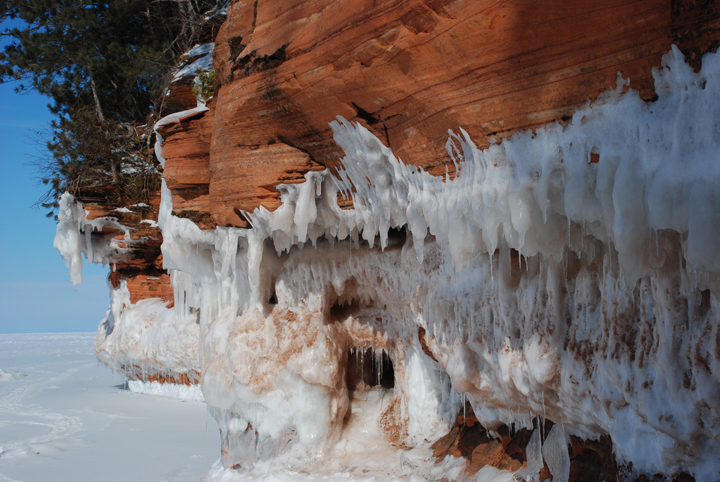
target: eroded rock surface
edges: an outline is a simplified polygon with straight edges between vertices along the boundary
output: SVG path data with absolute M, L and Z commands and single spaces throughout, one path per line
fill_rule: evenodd
M 675 42 L 697 68 L 702 54 L 717 47 L 719 18 L 716 2 L 677 2 L 646 0 L 639 2 L 498 2 L 449 0 L 429 1 L 295 1 L 234 2 L 218 35 L 214 53 L 218 90 L 210 148 L 209 187 L 210 205 L 204 208 L 217 225 L 247 227 L 245 217 L 235 211 L 251 211 L 260 205 L 272 210 L 280 205 L 276 184 L 302 182 L 305 171 L 338 167 L 342 154 L 334 142 L 328 124 L 338 115 L 361 123 L 404 161 L 440 176 L 455 169 L 444 154 L 448 131 L 463 127 L 481 149 L 522 129 L 533 129 L 552 121 L 567 121 L 577 108 L 615 86 L 618 71 L 644 99 L 654 99 L 652 69 Z

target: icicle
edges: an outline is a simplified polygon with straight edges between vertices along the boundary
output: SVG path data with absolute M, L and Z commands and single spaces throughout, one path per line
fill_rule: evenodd
M 539 473 L 543 466 L 543 460 L 541 448 L 541 443 L 539 430 L 535 429 L 533 432 L 526 448 L 527 467 L 526 467 L 525 472 L 530 480 L 535 481 L 539 480 Z
M 489 258 L 490 264 L 491 284 L 491 289 L 494 285 L 493 265 L 493 258 L 494 252 L 495 251 L 491 252 Z
M 381 348 L 379 352 L 379 365 L 377 368 L 377 385 L 380 385 L 382 380 L 383 360 L 383 350 L 385 350 Z
M 463 424 L 466 425 L 466 407 L 467 403 L 466 396 L 465 392 L 462 392 L 462 396 L 463 414 Z
M 519 266 L 518 266 L 520 273 L 522 270 L 522 246 L 519 246 L 518 251 L 518 258 Z
M 567 220 L 568 226 L 566 236 L 566 243 L 569 247 L 570 244 L 571 228 L 571 226 L 572 220 L 568 217 Z
M 382 379 L 382 363 L 383 365 L 382 351 L 380 351 L 376 350 L 376 364 L 377 380 L 376 384 L 380 386 Z M 378 362 L 379 363 L 379 367 L 377 367 Z
M 564 429 L 559 423 L 553 426 L 542 447 L 542 454 L 547 464 L 554 481 L 559 482 L 568 482 L 570 470 L 570 461 L 567 446 L 567 441 Z
M 543 416 L 541 422 L 541 436 L 543 440 L 545 440 L 544 433 L 544 428 L 546 417 L 545 407 L 544 400 L 544 389 L 541 393 L 541 400 L 543 411 Z
M 85 235 L 86 246 L 87 250 L 86 253 L 86 257 L 89 263 L 93 263 L 93 251 L 91 233 L 92 233 L 92 229 L 90 225 L 86 225 L 82 228 Z
M 365 350 L 364 349 L 360 351 L 361 374 L 361 378 L 363 385 L 364 383 L 364 354 Z

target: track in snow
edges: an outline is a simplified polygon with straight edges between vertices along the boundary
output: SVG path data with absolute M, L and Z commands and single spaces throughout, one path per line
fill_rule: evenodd
M 108 370 L 97 362 L 93 348 L 94 334 L 41 334 L 37 335 L 0 335 L 0 482 L 97 482 L 156 481 L 195 482 L 202 480 L 218 456 L 220 443 L 216 423 L 208 416 L 204 403 L 165 399 L 133 393 L 124 389 L 124 378 Z

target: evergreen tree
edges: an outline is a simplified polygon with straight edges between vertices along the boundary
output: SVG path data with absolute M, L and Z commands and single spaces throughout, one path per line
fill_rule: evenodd
M 15 39 L 0 54 L 0 82 L 20 81 L 18 91 L 33 89 L 51 98 L 50 110 L 59 117 L 52 125 L 52 138 L 47 145 L 52 157 L 41 165 L 43 182 L 51 186 L 42 205 L 52 209 L 63 190 L 112 183 L 119 202 L 128 193 L 121 187 L 123 171 L 119 167 L 119 161 L 143 159 L 152 154 L 134 151 L 150 133 L 147 128 L 131 141 L 139 126 L 145 124 L 156 106 L 170 71 L 179 64 L 180 55 L 196 42 L 199 28 L 208 12 L 220 7 L 221 0 L 0 0 L 0 20 L 19 19 L 25 22 L 26 28 L 5 29 L 1 35 Z M 124 171 L 137 173 L 136 166 Z

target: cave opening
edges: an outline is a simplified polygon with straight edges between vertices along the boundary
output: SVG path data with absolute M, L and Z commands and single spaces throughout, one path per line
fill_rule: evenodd
M 273 289 L 269 299 L 268 301 L 268 305 L 273 306 L 277 305 L 278 303 L 276 292 L 276 291 L 277 290 Z
M 352 347 L 348 353 L 348 360 L 346 374 L 346 381 L 348 389 L 351 394 L 355 392 L 373 388 L 377 388 L 390 389 L 394 388 L 394 369 L 392 361 L 387 352 L 383 349 L 378 350 L 373 347 L 364 348 L 358 347 Z
M 348 391 L 348 407 L 343 421 L 342 442 L 369 446 L 377 444 L 380 438 L 399 441 L 399 424 L 397 420 L 398 402 L 395 396 L 395 377 L 393 363 L 387 351 L 381 348 L 367 347 L 352 347 L 347 354 L 346 380 Z
M 395 228 L 391 227 L 388 231 L 388 242 L 387 240 L 388 247 L 393 247 L 398 246 L 400 247 L 404 245 L 407 239 L 407 231 L 406 227 Z
M 363 291 L 355 277 L 351 276 L 345 282 L 341 290 L 331 288 L 327 294 L 325 310 L 327 323 L 341 323 L 345 321 L 349 318 L 359 318 L 372 312 L 373 313 L 374 304 L 371 298 L 367 296 L 361 296 Z
M 330 321 L 335 322 L 341 322 L 351 316 L 355 315 L 360 311 L 361 307 L 360 303 L 355 299 L 353 299 L 348 302 L 343 303 L 335 302 L 331 307 L 329 313 L 329 317 Z

